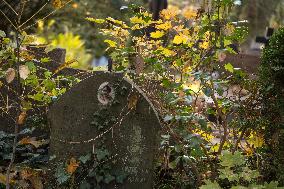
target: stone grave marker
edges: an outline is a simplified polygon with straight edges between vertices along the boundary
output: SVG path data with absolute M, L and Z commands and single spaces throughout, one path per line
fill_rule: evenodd
M 98 72 L 94 72 L 94 74 L 76 85 L 62 96 L 50 109 L 48 117 L 51 129 L 50 144 L 50 149 L 49 154 L 55 157 L 54 162 L 66 161 L 72 157 L 78 158 L 89 153 L 94 153 L 94 158 L 102 146 L 110 152 L 109 159 L 114 162 L 112 171 L 122 173 L 128 175 L 122 184 L 108 184 L 103 186 L 104 189 L 111 189 L 115 188 L 122 189 L 149 189 L 153 188 L 154 171 L 154 159 L 159 149 L 160 123 L 157 114 L 150 102 L 140 89 L 135 86 L 131 81 L 123 78 L 121 74 L 116 73 Z

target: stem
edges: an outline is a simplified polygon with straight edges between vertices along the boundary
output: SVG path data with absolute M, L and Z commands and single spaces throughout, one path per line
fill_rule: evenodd
M 13 142 L 12 156 L 6 172 L 6 189 L 10 189 L 10 176 L 11 170 L 15 160 L 17 143 L 18 140 L 19 128 L 18 118 L 16 118 L 14 129 L 14 134 L 15 136 Z M 16 40 L 17 46 L 16 50 L 17 58 L 16 64 L 17 74 L 17 90 L 18 94 L 21 94 L 21 87 L 19 71 L 20 61 L 20 45 L 19 36 L 19 32 L 20 31 L 16 30 Z M 20 106 L 21 102 L 20 98 L 18 98 L 18 103 L 19 107 L 17 110 L 17 114 L 15 115 L 19 116 L 20 114 Z

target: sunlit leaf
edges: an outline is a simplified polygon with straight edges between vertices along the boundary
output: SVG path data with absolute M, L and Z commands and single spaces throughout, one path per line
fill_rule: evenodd
M 232 64 L 228 63 L 226 64 L 225 64 L 224 68 L 228 71 L 232 73 L 234 72 L 234 68 Z
M 110 40 L 105 40 L 103 41 L 109 45 L 109 47 L 114 47 L 114 49 L 117 45 L 118 44 L 114 41 Z
M 162 37 L 166 34 L 162 31 L 158 31 L 160 30 L 153 32 L 150 33 L 151 38 L 153 38 L 157 39 Z

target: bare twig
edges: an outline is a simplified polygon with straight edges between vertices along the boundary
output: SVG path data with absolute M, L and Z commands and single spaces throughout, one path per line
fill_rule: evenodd
M 5 0 L 1 0 L 15 13 L 18 17 L 18 14 L 12 6 L 11 8 L 11 5 Z
M 4 12 L 0 9 L 0 11 L 4 16 L 10 23 L 14 28 L 16 31 L 17 29 L 17 27 L 15 25 Z
M 43 10 L 44 8 L 48 3 L 49 2 L 46 3 L 35 13 L 23 23 L 18 27 L 22 27 L 24 25 L 36 16 L 39 12 Z

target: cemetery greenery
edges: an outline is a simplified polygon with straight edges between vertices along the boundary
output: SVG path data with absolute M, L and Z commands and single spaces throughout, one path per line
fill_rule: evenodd
M 107 51 L 114 61 L 114 70 L 125 73 L 125 77 L 131 78 L 143 87 L 146 81 L 158 81 L 166 92 L 153 94 L 149 89 L 144 91 L 149 95 L 163 120 L 163 134 L 161 138 L 160 155 L 157 159 L 155 188 L 164 189 L 189 188 L 212 189 L 224 188 L 241 189 L 249 188 L 266 189 L 284 188 L 284 156 L 283 103 L 284 29 L 280 29 L 272 38 L 268 47 L 264 50 L 258 79 L 251 79 L 244 70 L 236 69 L 230 63 L 225 61 L 228 54 L 235 54 L 232 45 L 243 41 L 248 33 L 246 26 L 241 22 L 230 20 L 230 12 L 234 5 L 232 0 L 214 0 L 210 5 L 205 3 L 199 10 L 190 9 L 181 11 L 174 7 L 162 11 L 160 20 L 153 21 L 151 15 L 142 7 L 133 5 L 128 7 L 128 21 L 121 21 L 109 17 L 104 19 L 89 17 L 85 19 L 101 27 L 100 32 L 106 37 Z M 36 37 L 28 34 L 23 30 L 25 26 L 21 24 L 21 12 L 16 22 L 9 20 L 15 31 L 10 37 L 0 30 L 0 83 L 1 113 L 14 121 L 15 132 L 11 134 L 0 131 L 0 159 L 6 167 L 0 169 L 0 186 L 8 188 L 16 187 L 23 188 L 31 186 L 36 189 L 43 188 L 43 165 L 48 159 L 41 148 L 48 146 L 48 140 L 29 136 L 33 130 L 27 129 L 20 129 L 26 125 L 38 126 L 44 124 L 45 116 L 48 106 L 79 80 L 74 77 L 69 77 L 59 74 L 61 70 L 75 62 L 72 58 L 52 72 L 46 65 L 52 61 L 47 57 L 37 58 L 31 52 L 29 47 L 37 41 Z M 56 178 L 59 183 L 75 189 L 78 183 L 84 188 L 88 188 L 88 183 L 81 183 L 82 173 L 87 174 L 94 159 L 89 155 L 83 155 L 78 159 L 68 157 L 69 161 L 62 164 L 62 171 L 57 171 Z M 100 183 L 123 182 L 125 175 L 114 177 L 111 173 L 111 165 L 105 164 L 94 171 L 99 189 Z M 60 0 L 53 1 L 56 10 L 64 6 Z M 102 159 L 107 157 L 107 151 L 100 153 Z M 1 91 L 5 91 L 9 96 L 3 96 Z M 96 177 L 103 172 L 104 177 Z M 24 11 L 24 6 L 20 12 Z

